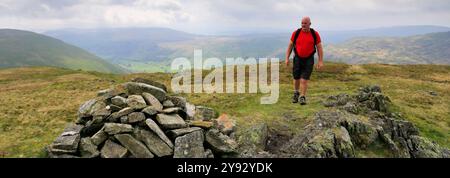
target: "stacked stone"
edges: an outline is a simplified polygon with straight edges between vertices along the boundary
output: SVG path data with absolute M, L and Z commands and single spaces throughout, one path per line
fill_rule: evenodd
M 166 87 L 162 84 L 147 79 L 137 78 L 132 81 L 110 89 L 100 91 L 97 97 L 82 104 L 78 111 L 78 120 L 73 124 L 69 124 L 53 143 L 46 147 L 48 156 L 54 158 L 74 158 L 78 157 L 89 158 L 144 158 L 163 157 L 186 158 L 207 158 L 231 156 L 236 155 L 237 143 L 232 137 L 235 129 L 235 121 L 231 119 L 224 113 L 219 118 L 213 109 L 202 106 L 196 106 L 187 102 L 185 98 L 178 96 L 168 96 Z

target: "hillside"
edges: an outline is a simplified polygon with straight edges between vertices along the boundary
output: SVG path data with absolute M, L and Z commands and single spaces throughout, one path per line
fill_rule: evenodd
M 445 32 L 450 31 L 449 27 L 440 26 L 422 25 L 415 25 L 413 26 L 399 26 L 385 27 L 368 29 L 358 30 L 341 31 L 337 30 L 331 31 L 323 31 L 322 34 L 323 38 L 326 39 L 327 44 L 338 44 L 346 41 L 356 37 L 404 37 L 417 35 L 421 35 L 429 33 Z
M 189 40 L 196 38 L 198 35 L 191 34 L 166 28 L 113 28 L 109 29 L 74 29 L 58 30 L 45 32 L 45 34 L 62 40 L 80 47 L 103 58 L 113 61 L 128 60 L 153 61 L 159 61 L 165 59 L 169 53 L 174 52 L 160 47 L 159 44 L 165 42 L 173 42 Z
M 109 73 L 122 73 L 126 71 L 119 67 L 109 63 L 98 57 L 77 47 L 68 44 L 54 38 L 32 32 L 8 29 L 0 29 L 0 68 L 18 67 L 27 66 L 49 66 L 62 67 L 72 69 L 79 69 L 91 71 L 97 71 Z
M 374 63 L 399 64 L 450 64 L 450 31 L 448 32 L 432 33 L 424 35 L 420 35 L 405 37 L 387 37 L 383 38 L 367 37 L 356 38 L 337 45 L 329 45 L 325 47 L 327 51 L 326 60 L 343 62 L 351 64 Z
M 217 57 L 224 59 L 228 57 L 273 57 L 284 58 L 286 48 L 292 32 L 259 34 L 223 35 L 196 35 L 166 28 L 113 28 L 111 29 L 65 29 L 45 32 L 45 34 L 59 39 L 84 49 L 113 63 L 135 72 L 162 72 L 169 71 L 170 60 L 180 57 L 192 58 L 194 49 L 202 49 L 204 58 Z M 344 62 L 352 64 L 357 63 L 370 63 L 377 62 L 397 64 L 449 64 L 447 56 L 449 36 L 444 34 L 434 35 L 429 33 L 450 31 L 449 27 L 431 26 L 398 26 L 361 30 L 337 31 L 323 31 L 319 29 L 325 48 L 326 60 Z M 340 59 L 350 59 L 344 61 Z
M 226 113 L 236 120 L 238 128 L 237 133 L 259 123 L 266 123 L 269 127 L 271 141 L 285 141 L 294 135 L 303 131 L 303 127 L 311 122 L 315 113 L 326 108 L 322 103 L 326 100 L 328 96 L 344 93 L 352 94 L 356 90 L 363 86 L 377 84 L 382 88 L 383 92 L 394 104 L 393 110 L 400 113 L 409 121 L 416 125 L 422 135 L 448 148 L 450 147 L 450 108 L 450 67 L 439 65 L 382 65 L 378 64 L 362 65 L 350 65 L 335 63 L 326 63 L 324 69 L 313 73 L 309 91 L 308 105 L 292 104 L 290 99 L 292 94 L 291 77 L 290 70 L 280 65 L 280 96 L 277 104 L 269 105 L 260 105 L 259 100 L 264 94 L 183 94 L 189 101 L 196 105 L 204 105 L 214 108 L 220 113 Z M 38 157 L 43 155 L 42 148 L 52 142 L 61 132 L 68 123 L 72 123 L 76 121 L 78 107 L 87 100 L 96 96 L 98 91 L 124 82 L 136 77 L 142 77 L 162 82 L 169 86 L 171 75 L 162 73 L 118 75 L 79 71 L 46 67 L 33 67 L 29 68 L 0 69 L 0 119 L 0 154 L 6 157 Z M 368 148 L 363 150 L 357 150 L 358 157 L 389 157 L 380 148 Z

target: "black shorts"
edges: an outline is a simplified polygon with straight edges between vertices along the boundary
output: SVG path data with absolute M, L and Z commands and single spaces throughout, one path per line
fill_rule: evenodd
M 309 80 L 313 70 L 314 62 L 314 55 L 310 55 L 312 56 L 308 58 L 304 58 L 294 57 L 293 64 L 293 76 L 295 80 L 297 80 L 301 78 L 307 80 Z

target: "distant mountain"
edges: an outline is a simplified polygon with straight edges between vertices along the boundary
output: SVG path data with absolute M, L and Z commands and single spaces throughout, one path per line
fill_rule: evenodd
M 0 68 L 31 66 L 53 66 L 74 69 L 80 69 L 90 71 L 96 71 L 110 73 L 122 73 L 126 71 L 119 67 L 109 63 L 94 55 L 79 48 L 65 43 L 59 40 L 43 35 L 32 32 L 9 29 L 0 29 Z
M 343 42 L 352 38 L 359 37 L 401 37 L 417 35 L 430 33 L 441 32 L 445 32 L 450 31 L 449 27 L 440 26 L 422 25 L 418 25 L 414 26 L 401 26 L 387 27 L 368 29 L 360 30 L 338 31 L 321 31 L 321 35 L 324 39 L 325 43 L 330 44 L 334 44 Z
M 326 51 L 325 57 L 327 60 L 336 61 L 353 64 L 370 63 L 404 64 L 450 64 L 450 31 L 448 32 L 433 33 L 406 37 L 386 37 L 382 38 L 378 37 L 362 37 L 353 39 L 337 45 L 329 45 L 325 47 Z
M 46 32 L 45 34 L 49 35 L 80 47 L 105 59 L 133 71 L 167 71 L 167 67 L 174 58 L 183 57 L 192 58 L 194 49 L 203 49 L 203 58 L 216 57 L 223 59 L 227 57 L 253 57 L 257 58 L 262 57 L 276 57 L 283 59 L 292 32 L 264 34 L 254 34 L 217 36 L 197 35 L 166 28 L 114 28 L 110 29 L 97 29 L 93 30 L 85 29 L 66 29 Z M 353 38 L 368 37 L 404 37 L 414 35 L 421 35 L 434 32 L 450 31 L 450 28 L 438 26 L 398 26 L 373 29 L 346 31 L 322 31 L 318 29 L 322 37 L 323 43 L 331 48 Z M 339 53 L 333 54 L 326 48 L 326 54 L 330 57 L 337 57 Z M 413 63 L 417 63 L 417 61 L 409 61 Z M 403 59 L 402 63 L 408 61 Z
M 180 41 L 191 40 L 200 36 L 166 28 L 107 28 L 105 29 L 65 29 L 45 32 L 45 34 L 62 40 L 66 42 L 80 47 L 103 58 L 114 61 L 121 60 L 133 60 L 156 61 L 166 59 L 169 53 L 170 54 L 174 52 L 165 48 L 161 48 L 158 44 L 168 42 L 176 42 Z

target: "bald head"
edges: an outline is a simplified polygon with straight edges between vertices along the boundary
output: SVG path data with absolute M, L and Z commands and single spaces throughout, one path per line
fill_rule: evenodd
M 306 31 L 309 31 L 310 29 L 311 22 L 310 17 L 306 16 L 302 18 L 301 25 L 302 29 Z

